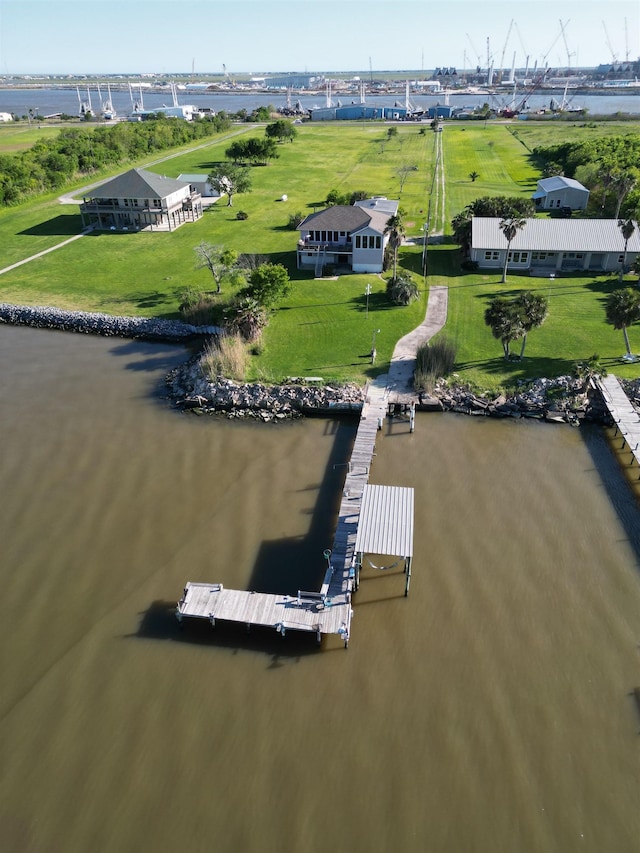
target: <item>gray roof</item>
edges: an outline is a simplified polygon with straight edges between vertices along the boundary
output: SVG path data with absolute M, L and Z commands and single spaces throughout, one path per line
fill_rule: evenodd
M 525 220 L 525 226 L 519 230 L 511 243 L 510 250 L 530 251 L 622 252 L 624 248 L 624 239 L 616 219 L 570 219 L 530 218 Z M 495 250 L 506 249 L 507 241 L 500 227 L 501 218 L 472 217 L 472 248 L 482 250 Z M 628 252 L 640 253 L 640 234 L 636 223 L 636 228 L 628 243 Z
M 355 545 L 355 552 L 402 557 L 413 557 L 414 501 L 414 489 L 410 487 L 386 486 L 366 484 L 363 488 L 362 502 Z
M 382 233 L 390 216 L 397 212 L 399 202 L 380 197 L 375 197 L 349 205 L 336 205 L 308 216 L 298 225 L 298 230 L 326 230 L 343 231 L 354 233 L 364 228 L 370 227 Z
M 317 213 L 311 214 L 300 223 L 297 230 L 331 230 L 353 232 L 368 225 L 371 219 L 370 215 L 360 208 L 350 205 L 335 205 Z
M 588 193 L 590 191 L 577 180 L 563 176 L 553 176 L 542 179 L 537 182 L 537 189 L 546 193 L 553 191 L 569 188 L 583 191 Z
M 189 186 L 188 182 L 181 181 L 166 177 L 141 169 L 133 169 L 97 187 L 86 194 L 88 198 L 134 198 L 163 199 L 180 189 Z

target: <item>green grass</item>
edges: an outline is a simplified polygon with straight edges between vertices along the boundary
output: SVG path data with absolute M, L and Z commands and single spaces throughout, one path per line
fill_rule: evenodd
M 120 314 L 167 317 L 178 317 L 179 294 L 185 287 L 212 289 L 209 272 L 197 269 L 193 248 L 202 240 L 264 255 L 286 265 L 294 282 L 294 290 L 273 315 L 258 356 L 249 356 L 248 379 L 277 380 L 292 375 L 361 380 L 385 370 L 397 339 L 420 323 L 425 313 L 427 292 L 412 306 L 391 308 L 385 297 L 385 281 L 374 275 L 347 275 L 335 281 L 315 281 L 312 274 L 295 269 L 296 233 L 285 227 L 290 212 L 319 210 L 329 190 L 362 190 L 399 199 L 406 214 L 408 236 L 418 235 L 426 218 L 435 152 L 434 134 L 411 125 L 399 126 L 399 136 L 388 143 L 385 125 L 369 123 L 302 124 L 296 142 L 279 146 L 280 158 L 268 166 L 252 169 L 253 192 L 235 197 L 232 209 L 223 201 L 209 209 L 198 223 L 186 224 L 173 233 L 96 233 L 0 276 L 0 300 L 22 304 L 51 305 Z M 638 370 L 617 360 L 624 350 L 622 335 L 604 322 L 603 297 L 616 284 L 609 277 L 558 277 L 549 290 L 549 280 L 511 275 L 506 286 L 499 283 L 500 275 L 461 274 L 458 249 L 447 243 L 429 248 L 429 283 L 449 286 L 449 312 L 445 334 L 457 344 L 459 379 L 488 390 L 513 385 L 517 379 L 570 372 L 572 364 L 596 353 L 621 376 L 633 376 Z M 565 139 L 569 135 L 637 132 L 638 124 L 607 122 L 592 128 L 579 123 L 528 122 L 447 122 L 443 134 L 447 221 L 476 197 L 492 194 L 530 196 L 540 176 L 528 148 Z M 52 196 L 0 212 L 0 268 L 56 244 L 80 230 L 80 218 L 74 206 L 61 206 Z M 530 334 L 524 362 L 504 363 L 499 341 L 494 340 L 482 317 L 491 296 L 522 289 L 540 290 L 550 297 L 550 312 L 546 325 Z M 183 172 L 207 172 L 221 159 L 233 133 L 262 134 L 261 126 L 242 125 L 198 150 L 184 151 L 149 168 L 173 177 Z M 401 251 L 400 264 L 420 281 L 420 248 L 407 246 Z M 408 162 L 417 165 L 400 193 L 397 169 Z M 629 330 L 633 348 L 640 351 L 640 327 Z M 375 366 L 369 360 L 375 330 L 378 357 Z M 367 283 L 373 285 L 367 316 L 364 295 Z M 234 218 L 239 209 L 250 215 L 244 222 Z M 473 170 L 481 176 L 473 183 L 468 176 Z

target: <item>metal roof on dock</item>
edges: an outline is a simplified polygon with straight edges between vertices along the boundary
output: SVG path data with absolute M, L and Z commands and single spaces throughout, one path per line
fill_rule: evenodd
M 388 486 L 367 484 L 363 489 L 361 510 L 355 547 L 356 553 L 365 553 L 407 557 L 413 557 L 414 497 L 414 489 L 409 487 Z

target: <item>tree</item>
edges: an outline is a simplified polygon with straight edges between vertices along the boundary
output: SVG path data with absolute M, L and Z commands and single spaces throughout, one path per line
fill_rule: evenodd
M 621 231 L 624 241 L 624 248 L 623 259 L 619 275 L 619 280 L 622 281 L 623 276 L 626 265 L 628 243 L 635 230 L 635 223 L 633 219 L 618 219 L 618 225 Z
M 616 206 L 614 216 L 616 219 L 620 216 L 620 212 L 623 201 L 629 193 L 635 186 L 638 180 L 638 169 L 633 168 L 615 174 L 613 181 L 613 187 L 616 199 Z
M 404 185 L 409 174 L 418 170 L 418 166 L 414 163 L 404 163 L 397 169 L 396 174 L 399 178 L 400 182 L 400 192 L 402 192 Z
M 389 236 L 389 244 L 393 253 L 393 278 L 396 279 L 397 267 L 397 260 L 398 250 L 401 245 L 406 232 L 401 211 L 399 211 L 388 219 L 384 229 L 384 234 Z
M 469 173 L 469 177 L 472 182 L 475 182 L 480 176 L 478 172 L 474 170 L 475 171 L 473 171 Z
M 280 142 L 288 141 L 291 142 L 296 138 L 298 132 L 295 126 L 289 121 L 284 119 L 280 119 L 268 125 L 265 129 L 265 135 L 268 137 Z
M 613 291 L 607 298 L 605 306 L 607 323 L 613 325 L 615 329 L 623 331 L 627 355 L 632 356 L 628 336 L 627 327 L 640 320 L 640 292 L 628 287 Z
M 520 359 L 523 360 L 527 338 L 527 334 L 532 330 L 541 326 L 544 322 L 548 313 L 548 299 L 544 295 L 534 294 L 528 290 L 519 295 L 516 302 L 524 332 L 522 339 L 522 343 L 520 355 Z
M 499 226 L 503 234 L 507 241 L 507 245 L 503 270 L 502 283 L 505 283 L 507 278 L 507 270 L 510 248 L 510 246 L 517 233 L 526 225 L 526 219 L 515 216 L 510 216 L 501 220 Z
M 282 264 L 263 264 L 252 271 L 249 277 L 247 286 L 242 291 L 241 296 L 256 300 L 262 306 L 267 308 L 271 307 L 281 298 L 287 295 L 292 287 L 288 272 Z
M 208 177 L 209 184 L 221 195 L 227 194 L 228 198 L 227 206 L 232 206 L 233 195 L 237 194 L 247 192 L 251 189 L 251 180 L 248 168 L 231 163 L 223 163 L 210 173 Z
M 392 138 L 397 137 L 398 133 L 398 129 L 397 128 L 392 126 L 388 128 L 387 133 L 387 139 L 390 141 Z
M 520 314 L 514 301 L 501 297 L 496 297 L 491 300 L 484 314 L 485 323 L 490 327 L 494 338 L 500 340 L 503 347 L 504 357 L 507 361 L 511 357 L 510 344 L 524 335 L 524 328 Z
M 223 282 L 237 283 L 242 277 L 237 267 L 238 255 L 234 250 L 203 241 L 194 248 L 197 259 L 197 268 L 205 268 L 209 270 L 216 285 L 216 293 L 221 293 Z
M 453 218 L 451 224 L 455 241 L 461 245 L 465 254 L 468 254 L 471 242 L 472 217 L 492 217 L 496 218 L 517 217 L 529 217 L 535 215 L 535 204 L 531 199 L 519 197 L 493 196 L 486 196 L 476 199 Z

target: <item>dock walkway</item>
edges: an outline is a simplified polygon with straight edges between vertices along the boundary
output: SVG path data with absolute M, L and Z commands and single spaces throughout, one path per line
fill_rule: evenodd
M 328 566 L 320 592 L 299 592 L 297 596 L 227 589 L 221 584 L 187 582 L 176 610 L 176 616 L 181 623 L 184 618 L 206 619 L 214 626 L 218 620 L 273 628 L 284 636 L 287 630 L 315 632 L 319 642 L 323 634 L 338 634 L 348 646 L 352 614 L 351 596 L 356 584 L 355 547 L 364 487 L 368 482 L 377 433 L 384 421 L 388 393 L 385 376 L 377 379 L 369 386 L 347 470 L 332 551 L 327 553 Z
M 640 417 L 619 382 L 615 375 L 611 374 L 605 377 L 598 378 L 595 382 L 614 421 L 616 429 L 616 434 L 620 434 L 623 439 L 623 447 L 626 442 L 631 454 L 631 465 L 634 460 L 640 465 Z
M 185 618 L 208 619 L 214 626 L 217 620 L 272 627 L 284 636 L 287 630 L 315 632 L 319 642 L 323 634 L 339 634 L 347 647 L 349 639 L 352 615 L 352 593 L 357 588 L 359 569 L 356 545 L 365 489 L 373 460 L 377 435 L 384 422 L 390 402 L 411 405 L 411 415 L 415 415 L 415 392 L 412 387 L 417 348 L 431 338 L 446 323 L 448 291 L 446 287 L 431 287 L 425 319 L 420 326 L 396 344 L 388 373 L 377 377 L 368 387 L 345 479 L 332 551 L 325 552 L 328 565 L 320 592 L 299 591 L 297 596 L 225 589 L 222 584 L 187 583 L 176 610 L 176 616 L 180 622 Z M 410 574 L 410 553 L 405 556 L 406 594 L 409 588 Z

